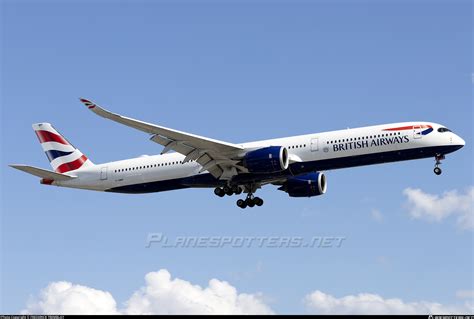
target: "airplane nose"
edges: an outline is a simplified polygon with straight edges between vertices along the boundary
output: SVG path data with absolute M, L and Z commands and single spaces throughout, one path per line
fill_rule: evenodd
M 460 136 L 456 135 L 455 142 L 455 144 L 461 146 L 462 148 L 465 144 L 465 142 Z

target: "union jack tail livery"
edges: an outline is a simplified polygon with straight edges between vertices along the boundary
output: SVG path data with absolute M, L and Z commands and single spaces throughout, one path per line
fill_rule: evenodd
M 32 125 L 44 151 L 49 160 L 51 165 L 55 172 L 59 173 L 63 173 L 77 170 L 83 167 L 94 165 L 80 150 L 76 148 L 70 143 L 49 123 L 41 123 Z

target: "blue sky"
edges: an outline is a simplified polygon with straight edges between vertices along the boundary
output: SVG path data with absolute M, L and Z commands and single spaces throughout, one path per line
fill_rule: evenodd
M 473 233 L 456 225 L 456 212 L 436 223 L 412 218 L 404 189 L 411 188 L 442 197 L 445 191 L 457 190 L 459 197 L 473 186 L 472 145 L 472 6 L 470 1 L 367 1 L 261 2 L 67 1 L 2 1 L 1 93 L 2 118 L 2 214 L 1 313 L 14 313 L 26 308 L 27 301 L 50 283 L 62 280 L 110 292 L 121 306 L 144 282 L 144 274 L 166 268 L 172 276 L 206 287 L 211 278 L 227 281 L 241 293 L 262 293 L 267 304 L 277 313 L 306 313 L 303 297 L 317 289 L 337 297 L 367 293 L 413 302 L 423 300 L 449 305 L 463 304 L 455 292 L 473 289 Z M 293 199 L 269 185 L 258 192 L 266 204 L 260 208 L 243 211 L 235 206 L 236 197 L 217 198 L 210 189 L 190 190 L 144 195 L 128 195 L 101 193 L 42 186 L 35 178 L 6 167 L 10 163 L 23 163 L 50 169 L 30 124 L 49 121 L 95 163 L 159 153 L 160 146 L 149 141 L 147 135 L 94 116 L 79 103 L 78 97 L 86 97 L 115 112 L 197 134 L 232 142 L 240 142 L 391 122 L 422 120 L 442 123 L 467 140 L 464 149 L 446 157 L 442 176 L 434 176 L 432 159 L 327 172 L 329 190 L 324 196 L 307 199 Z M 346 242 L 338 249 L 280 249 L 264 248 L 176 249 L 144 248 L 148 232 L 160 232 L 170 236 L 345 236 Z M 380 212 L 381 220 L 373 217 L 373 210 Z

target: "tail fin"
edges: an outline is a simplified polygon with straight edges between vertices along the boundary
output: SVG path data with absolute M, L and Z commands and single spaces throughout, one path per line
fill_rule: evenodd
M 44 151 L 49 160 L 51 165 L 55 172 L 62 173 L 72 171 L 94 165 L 82 152 L 67 141 L 58 131 L 54 129 L 52 125 L 48 123 L 41 123 L 32 125 Z

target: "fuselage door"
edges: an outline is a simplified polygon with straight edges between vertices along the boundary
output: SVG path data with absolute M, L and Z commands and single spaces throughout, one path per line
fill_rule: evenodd
M 320 150 L 319 149 L 319 138 L 312 138 L 311 141 L 311 150 L 312 152 Z
M 103 180 L 107 180 L 107 167 L 103 167 L 101 168 L 100 179 Z
M 414 139 L 418 139 L 422 137 L 422 129 L 421 125 L 414 125 L 413 128 L 413 132 L 414 136 L 413 134 Z

